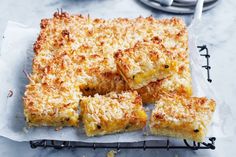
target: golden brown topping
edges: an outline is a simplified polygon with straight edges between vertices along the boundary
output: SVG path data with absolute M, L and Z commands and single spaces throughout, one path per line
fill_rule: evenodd
M 93 97 L 86 97 L 82 98 L 82 100 L 80 104 L 81 108 L 81 113 L 83 117 L 83 121 L 85 125 L 86 134 L 89 136 L 109 134 L 112 133 L 125 131 L 142 129 L 146 125 L 147 116 L 142 105 L 142 101 L 138 93 L 134 91 L 135 92 L 123 92 L 119 94 L 112 92 L 106 95 L 101 96 L 97 94 Z
M 40 25 L 41 29 L 47 28 L 46 27 L 48 24 L 49 20 L 47 19 L 42 19 Z
M 70 34 L 69 31 L 65 29 L 65 30 L 62 31 L 62 36 L 64 37 L 68 37 L 68 39 Z
M 166 93 L 161 96 L 159 100 L 155 103 L 155 107 L 152 112 L 150 125 L 152 134 L 164 135 L 176 137 L 185 138 L 197 141 L 202 141 L 206 135 L 207 130 L 207 126 L 209 125 L 211 121 L 212 115 L 215 109 L 215 101 L 211 99 L 208 99 L 204 97 L 200 98 L 194 97 L 188 98 L 174 94 Z

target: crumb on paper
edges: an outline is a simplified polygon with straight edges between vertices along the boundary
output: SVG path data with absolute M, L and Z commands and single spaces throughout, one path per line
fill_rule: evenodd
M 143 136 L 148 136 L 149 134 L 146 128 L 145 130 L 144 128 L 143 132 Z
M 64 127 L 61 126 L 60 127 L 56 127 L 55 130 L 55 131 L 59 131 L 60 130 Z
M 26 128 L 28 127 L 23 127 L 23 131 L 24 133 L 28 133 L 30 131 Z
M 107 157 L 115 157 L 117 153 L 118 152 L 114 150 L 111 150 L 107 153 Z
M 145 108 L 146 113 L 147 112 L 150 112 L 150 108 Z
M 9 92 L 7 96 L 8 97 L 12 97 L 13 95 L 13 91 L 11 90 L 9 90 Z
M 22 118 L 22 114 L 21 116 L 18 112 L 15 116 L 16 119 L 18 119 Z

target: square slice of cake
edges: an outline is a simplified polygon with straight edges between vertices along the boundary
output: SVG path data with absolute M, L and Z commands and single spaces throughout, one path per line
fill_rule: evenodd
M 137 89 L 147 85 L 151 82 L 152 82 L 163 79 L 176 73 L 177 69 L 177 63 L 174 58 L 167 50 L 163 45 L 162 40 L 158 36 L 154 37 L 149 41 L 146 40 L 137 42 L 134 47 L 122 51 L 120 50 L 116 53 L 115 54 L 115 59 L 119 73 L 121 74 L 131 89 Z
M 213 113 L 215 109 L 215 101 L 211 99 L 208 99 L 204 97 L 200 98 L 196 97 L 186 98 L 181 96 L 168 94 L 162 96 L 159 101 L 155 102 L 155 107 L 151 114 L 150 127 L 151 133 L 155 135 L 161 135 L 174 137 L 187 139 L 199 142 L 203 141 L 207 133 L 207 128 L 211 121 Z
M 147 116 L 145 111 L 142 105 L 142 101 L 140 97 L 137 92 L 123 92 L 119 94 L 115 93 L 116 92 L 112 92 L 105 95 L 101 95 L 95 94 L 94 97 L 83 97 L 80 103 L 81 113 L 85 129 L 87 136 L 92 136 L 109 134 L 121 132 L 128 131 L 138 130 L 144 128 L 146 124 Z

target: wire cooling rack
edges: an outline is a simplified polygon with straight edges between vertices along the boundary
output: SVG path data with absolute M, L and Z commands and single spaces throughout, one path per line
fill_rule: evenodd
M 168 150 L 173 149 L 189 149 L 193 150 L 206 149 L 210 149 L 214 150 L 215 148 L 215 143 L 216 137 L 212 137 L 208 139 L 208 142 L 201 142 L 201 143 L 193 141 L 191 145 L 187 140 L 183 140 L 182 144 L 177 145 L 173 145 L 171 144 L 171 140 L 167 139 L 166 141 L 146 141 L 131 143 L 133 144 L 127 143 L 88 143 L 80 142 L 62 141 L 48 140 L 30 141 L 30 144 L 31 148 L 39 148 L 37 147 L 46 148 L 53 148 L 58 149 L 69 148 L 67 149 L 74 148 L 82 148 L 99 149 L 103 148 L 120 150 L 121 149 L 144 149 L 142 150 L 151 149 L 164 149 Z
M 173 149 L 188 149 L 192 150 L 207 149 L 213 150 L 216 148 L 215 145 L 216 138 L 214 137 L 209 137 L 208 139 L 207 137 L 205 142 L 199 142 L 191 141 L 191 142 L 184 139 L 179 141 L 178 144 L 174 143 L 173 141 L 169 139 L 165 140 L 150 141 L 146 141 L 131 143 L 94 143 L 76 142 L 68 141 L 46 140 L 41 140 L 29 141 L 30 145 L 32 149 L 39 148 L 48 148 L 63 149 L 68 148 L 66 149 L 78 148 L 99 149 L 103 148 L 120 150 L 121 149 L 144 149 L 142 150 L 151 149 L 164 149 L 168 150 Z M 211 69 L 209 61 L 210 56 L 209 53 L 208 49 L 206 45 L 201 45 L 203 46 L 196 46 L 199 48 L 200 56 L 202 56 L 206 58 L 206 65 L 201 66 L 206 69 L 207 73 L 207 81 L 211 83 L 213 81 L 210 77 L 210 69 Z

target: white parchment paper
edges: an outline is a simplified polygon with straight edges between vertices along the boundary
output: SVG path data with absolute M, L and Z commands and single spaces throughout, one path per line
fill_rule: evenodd
M 60 140 L 72 141 L 91 142 L 109 143 L 110 142 L 133 142 L 146 140 L 156 140 L 167 139 L 167 137 L 162 137 L 146 135 L 146 131 L 141 131 L 102 136 L 100 137 L 87 137 L 82 128 L 64 128 L 59 131 L 55 131 L 55 129 L 50 127 L 34 128 L 27 128 L 24 118 L 23 112 L 22 97 L 25 90 L 25 86 L 28 82 L 23 70 L 27 71 L 30 74 L 31 70 L 32 59 L 34 54 L 33 49 L 33 45 L 38 35 L 39 31 L 38 29 L 30 28 L 21 24 L 13 22 L 8 22 L 8 24 L 4 34 L 0 54 L 0 128 L 0 135 L 16 141 L 25 141 L 41 139 Z M 201 73 L 205 72 L 201 67 L 205 59 L 202 60 L 199 56 L 199 53 L 196 47 L 194 36 L 190 29 L 189 39 L 191 70 L 193 80 L 194 96 L 206 96 L 210 98 L 214 98 L 217 102 L 217 108 L 214 116 L 212 125 L 209 128 L 208 136 L 214 136 L 218 137 L 229 136 L 229 125 L 231 122 L 231 116 L 227 112 L 227 105 L 220 100 L 216 98 L 214 93 L 207 82 L 205 76 Z M 13 97 L 7 97 L 9 90 L 13 91 Z

